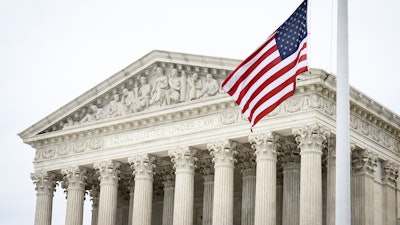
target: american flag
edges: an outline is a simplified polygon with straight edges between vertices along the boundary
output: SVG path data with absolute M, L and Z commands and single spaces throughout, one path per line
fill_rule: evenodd
M 251 129 L 261 119 L 276 108 L 282 102 L 294 94 L 296 83 L 296 76 L 304 72 L 308 71 L 307 52 L 307 0 L 305 0 L 288 19 L 253 53 L 225 78 L 222 84 L 223 89 L 232 96 L 241 109 L 244 116 L 248 118 L 251 123 Z

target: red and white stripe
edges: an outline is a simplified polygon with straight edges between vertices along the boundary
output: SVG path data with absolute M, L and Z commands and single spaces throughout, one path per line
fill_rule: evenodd
M 308 71 L 307 52 L 307 37 L 301 42 L 297 51 L 287 58 L 282 60 L 275 42 L 275 32 L 271 37 L 237 67 L 234 71 L 229 74 L 222 84 L 223 89 L 227 91 L 228 94 L 232 96 L 241 109 L 243 114 L 249 119 L 252 127 L 265 116 L 276 108 L 281 103 L 286 99 L 294 94 L 296 83 L 296 76 L 304 72 Z

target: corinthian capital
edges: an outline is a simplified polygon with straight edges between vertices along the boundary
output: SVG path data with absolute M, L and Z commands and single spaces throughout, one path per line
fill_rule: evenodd
M 69 188 L 67 189 L 74 188 L 85 190 L 86 181 L 87 175 L 86 177 L 87 170 L 86 168 L 79 166 L 74 166 L 72 167 L 66 168 L 61 170 L 61 171 L 64 176 L 64 182 L 63 180 L 64 185 L 63 186 Z
M 213 176 L 214 174 L 214 170 L 213 161 L 210 155 L 208 154 L 204 154 L 203 156 L 202 154 L 198 162 L 198 167 L 197 167 L 199 172 L 204 178 L 209 176 Z
M 191 147 L 185 146 L 183 147 L 178 147 L 174 150 L 170 150 L 168 153 L 171 158 L 171 160 L 174 164 L 174 168 L 177 170 L 183 170 L 181 169 L 187 170 L 194 171 L 195 163 L 197 161 L 197 157 L 194 156 L 197 151 L 193 148 Z
M 276 160 L 276 157 L 277 151 L 280 146 L 280 141 L 279 143 L 280 135 L 272 132 L 258 132 L 260 133 L 255 133 L 249 136 L 248 139 L 252 147 L 255 151 L 256 157 L 257 155 L 257 160 L 264 158 L 272 159 Z
M 132 170 L 133 168 L 133 173 L 136 177 L 139 176 L 151 176 L 151 178 L 153 174 L 153 170 L 155 167 L 154 163 L 155 161 L 155 157 L 151 155 L 147 154 L 138 154 L 128 158 L 128 161 L 131 165 Z
M 396 165 L 392 162 L 388 160 L 384 160 L 382 166 L 383 164 L 383 181 L 384 183 L 393 187 L 397 187 L 396 186 L 398 175 L 398 165 Z
M 161 181 L 164 182 L 174 182 L 175 176 L 173 167 L 172 163 L 170 163 L 166 164 L 158 165 L 155 172 L 156 179 Z
M 301 149 L 302 153 L 304 151 L 322 151 L 323 147 L 325 147 L 324 144 L 329 136 L 330 134 L 329 130 L 325 127 L 322 126 L 318 124 L 313 124 L 311 125 L 302 125 L 304 126 L 298 128 L 294 128 L 292 132 L 295 137 L 295 139 Z
M 36 186 L 35 189 L 37 192 L 37 194 L 48 194 L 53 195 L 56 185 L 56 179 L 55 181 L 56 176 L 54 173 L 41 170 L 37 171 L 33 172 L 35 173 L 31 173 L 31 178 L 33 182 Z
M 253 149 L 245 147 L 246 146 L 241 146 L 241 147 L 237 156 L 237 161 L 238 167 L 242 170 L 242 174 L 243 173 L 247 170 L 256 168 L 256 164 L 255 153 Z
M 208 150 L 210 151 L 210 154 L 213 158 L 214 163 L 215 161 L 215 165 L 220 164 L 222 164 L 233 165 L 235 161 L 235 156 L 237 153 L 236 148 L 237 142 L 231 140 L 225 139 L 227 140 L 222 140 L 211 143 L 207 145 Z
M 94 164 L 94 168 L 95 168 L 97 173 L 99 176 L 102 183 L 107 182 L 113 183 L 117 183 L 118 182 L 119 172 L 120 163 L 112 161 L 113 160 L 110 160 L 106 161 L 98 162 Z
M 352 160 L 352 169 L 354 174 L 364 174 L 372 176 L 374 175 L 375 168 L 377 165 L 377 155 L 375 154 L 371 151 L 364 149 L 355 149 L 354 151 L 353 149 Z

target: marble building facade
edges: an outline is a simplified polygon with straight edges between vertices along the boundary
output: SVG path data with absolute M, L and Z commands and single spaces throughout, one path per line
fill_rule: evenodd
M 82 225 L 84 197 L 90 198 L 92 203 L 92 225 L 313 225 L 333 225 L 335 208 L 335 81 L 336 77 L 316 68 L 299 76 L 295 95 L 287 100 L 265 118 L 250 133 L 250 125 L 230 96 L 220 89 L 220 84 L 227 74 L 239 64 L 238 60 L 162 51 L 153 51 L 146 55 L 19 134 L 25 143 L 30 145 L 35 151 L 34 168 L 31 175 L 36 193 L 36 210 L 34 225 L 51 225 L 53 197 L 57 183 L 62 186 L 66 194 L 66 225 Z M 351 177 L 352 225 L 394 225 L 400 217 L 400 208 L 398 170 L 400 163 L 400 117 L 359 91 L 351 88 L 350 92 L 351 130 Z

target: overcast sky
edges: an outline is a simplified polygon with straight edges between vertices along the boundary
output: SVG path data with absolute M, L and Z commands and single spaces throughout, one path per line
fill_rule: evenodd
M 84 1 L 72 0 L 65 1 L 43 0 L 0 0 L 0 96 L 1 100 L 0 137 L 2 152 L 0 173 L 2 181 L 0 187 L 0 223 L 6 225 L 33 224 L 36 198 L 30 175 L 33 170 L 33 149 L 23 143 L 16 134 L 27 128 L 154 49 L 239 59 L 244 59 L 264 41 L 294 10 L 300 4 L 301 0 L 281 0 L 277 1 L 257 0 L 238 1 L 234 0 L 170 1 L 122 1 L 88 0 Z M 392 111 L 400 113 L 400 98 L 398 65 L 400 58 L 400 0 L 350 0 L 349 5 L 349 22 L 350 84 Z M 335 55 L 334 14 L 331 1 L 311 1 L 309 56 L 310 67 L 323 69 L 335 73 Z M 58 225 L 64 224 L 65 208 L 66 203 L 62 190 L 58 188 L 54 199 L 53 216 L 53 224 Z M 90 205 L 86 202 L 84 224 L 90 225 Z

